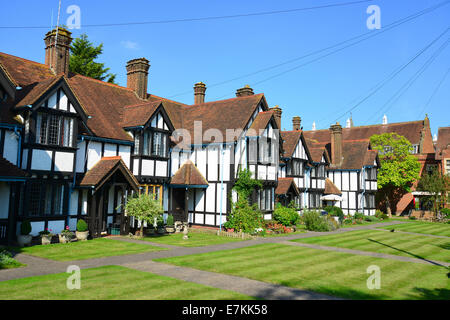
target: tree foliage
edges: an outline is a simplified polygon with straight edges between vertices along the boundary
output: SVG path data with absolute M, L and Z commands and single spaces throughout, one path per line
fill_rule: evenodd
M 424 201 L 432 204 L 434 213 L 437 215 L 437 212 L 445 205 L 447 194 L 450 190 L 450 177 L 442 174 L 439 170 L 435 169 L 430 173 L 425 173 L 419 181 L 417 189 L 429 193 L 430 195 L 424 197 Z
M 127 214 L 134 217 L 140 221 L 141 221 L 141 226 L 140 231 L 143 236 L 143 229 L 144 221 L 153 224 L 155 218 L 160 219 L 163 213 L 164 212 L 159 200 L 157 200 L 150 196 L 146 194 L 142 193 L 131 198 L 126 201 L 125 209 Z
M 76 73 L 110 83 L 114 83 L 116 75 L 109 73 L 108 74 L 109 68 L 105 68 L 104 63 L 99 63 L 94 61 L 103 53 L 103 44 L 96 46 L 88 40 L 88 36 L 86 34 L 82 34 L 72 42 L 70 50 L 69 71 Z
M 373 135 L 370 139 L 371 145 L 374 150 L 378 150 L 381 166 L 378 171 L 378 187 L 385 197 L 388 214 L 390 214 L 390 200 L 398 201 L 399 197 L 392 197 L 396 194 L 402 194 L 409 191 L 413 183 L 419 179 L 420 168 L 420 164 L 416 157 L 410 153 L 413 149 L 410 142 L 404 137 L 395 133 L 385 133 L 378 135 Z

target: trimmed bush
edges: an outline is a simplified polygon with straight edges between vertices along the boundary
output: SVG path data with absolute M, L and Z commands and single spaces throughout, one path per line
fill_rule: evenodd
M 416 217 L 414 216 L 409 216 L 409 219 L 412 220 L 416 220 Z
M 365 216 L 364 220 L 370 222 L 374 222 L 379 221 L 381 220 L 374 216 Z
M 282 206 L 281 204 L 277 204 L 277 206 L 273 214 L 273 219 L 278 222 L 285 226 L 289 226 L 297 224 L 300 218 L 299 214 L 297 212 L 294 208 L 286 207 Z
M 450 219 L 450 209 L 448 208 L 443 208 L 442 207 L 441 212 L 444 217 L 445 218 Z
M 80 219 L 79 221 L 78 219 L 77 226 L 77 231 L 82 232 L 86 232 L 88 229 L 87 223 L 84 220 Z
M 21 233 L 21 235 L 29 235 L 32 230 L 32 229 L 30 221 L 26 220 L 24 220 L 21 225 L 20 231 Z

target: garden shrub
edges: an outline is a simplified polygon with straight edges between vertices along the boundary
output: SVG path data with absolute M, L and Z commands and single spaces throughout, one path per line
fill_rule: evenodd
M 303 220 L 305 224 L 306 229 L 312 231 L 317 231 L 321 232 L 334 230 L 338 228 L 337 223 L 334 219 L 334 218 L 326 216 L 321 216 L 319 212 L 315 211 L 305 211 L 303 214 Z
M 167 220 L 167 226 L 171 227 L 174 226 L 174 219 L 173 215 L 168 215 Z
M 234 229 L 237 231 L 241 230 L 246 233 L 254 233 L 256 229 L 260 228 L 264 225 L 264 221 L 263 216 L 257 205 L 257 204 L 250 205 L 246 198 L 240 197 L 237 202 L 233 204 L 232 210 L 228 217 L 228 221 L 224 225 L 225 228 L 230 229 Z
M 30 221 L 26 220 L 24 220 L 21 225 L 20 229 L 21 235 L 29 235 L 32 230 L 32 229 Z
M 412 220 L 416 220 L 416 217 L 414 216 L 409 216 L 409 219 Z
M 374 216 L 365 216 L 364 220 L 369 222 L 373 222 L 380 221 L 380 219 Z
M 84 220 L 80 219 L 79 221 L 78 219 L 77 226 L 77 231 L 82 232 L 84 232 L 88 230 L 88 228 L 87 224 Z
M 389 216 L 385 213 L 381 212 L 383 211 L 377 210 L 376 211 L 375 215 L 378 219 L 383 220 L 385 220 L 389 218 Z
M 273 214 L 273 219 L 278 222 L 285 226 L 287 226 L 296 225 L 298 222 L 300 217 L 296 210 L 296 209 L 289 207 L 285 207 L 278 203 L 276 208 Z
M 16 266 L 20 265 L 16 260 L 12 258 L 12 254 L 8 251 L 4 250 L 0 250 L 0 269 L 3 269 L 8 267 L 9 266 Z
M 364 219 L 364 217 L 365 217 L 363 213 L 357 212 L 356 212 L 353 217 L 355 218 L 353 219 Z
M 341 208 L 334 206 L 328 206 L 323 209 L 331 216 L 335 216 L 339 217 L 339 222 L 340 220 L 341 224 L 344 219 L 344 214 Z

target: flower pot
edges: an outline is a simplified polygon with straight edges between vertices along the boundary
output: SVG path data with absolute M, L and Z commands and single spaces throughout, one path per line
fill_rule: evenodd
M 165 228 L 164 227 L 160 227 L 157 229 L 157 233 L 160 234 L 164 234 L 165 232 Z
M 72 239 L 63 235 L 59 234 L 58 237 L 59 235 L 59 242 L 62 243 L 69 243 L 71 240 Z
M 82 232 L 78 231 L 76 231 L 76 235 L 77 239 L 83 241 L 87 240 L 89 233 L 89 231 Z
M 172 226 L 166 226 L 165 231 L 168 233 L 173 233 L 175 232 L 175 228 Z
M 32 237 L 31 235 L 18 235 L 17 240 L 19 244 L 19 246 L 23 247 L 24 246 L 29 245 L 31 243 Z
M 41 235 L 41 244 L 44 245 L 50 244 L 52 239 L 52 236 L 48 235 Z

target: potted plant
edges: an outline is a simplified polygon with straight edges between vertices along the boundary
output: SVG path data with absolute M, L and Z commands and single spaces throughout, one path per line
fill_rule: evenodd
M 20 230 L 20 235 L 18 235 L 18 242 L 20 246 L 25 246 L 30 244 L 32 239 L 32 237 L 30 234 L 32 229 L 30 221 L 26 220 L 22 222 Z
M 164 234 L 166 231 L 164 227 L 164 221 L 162 217 L 158 217 L 157 224 L 157 233 L 160 234 Z
M 46 228 L 45 230 L 39 232 L 39 233 L 41 237 L 41 243 L 42 245 L 46 245 L 51 243 L 52 238 L 54 235 L 51 231 L 53 230 L 49 229 Z
M 170 233 L 174 233 L 175 231 L 174 223 L 174 219 L 172 215 L 170 215 L 167 218 L 167 220 L 166 224 L 167 222 L 166 229 L 165 227 L 166 232 Z
M 66 243 L 71 241 L 71 240 L 74 236 L 74 234 L 70 231 L 69 226 L 65 226 L 67 227 L 63 230 L 61 232 L 59 235 L 59 242 L 62 243 Z
M 87 240 L 89 233 L 87 224 L 84 220 L 80 219 L 79 221 L 78 219 L 77 226 L 76 235 L 77 239 L 82 241 Z

